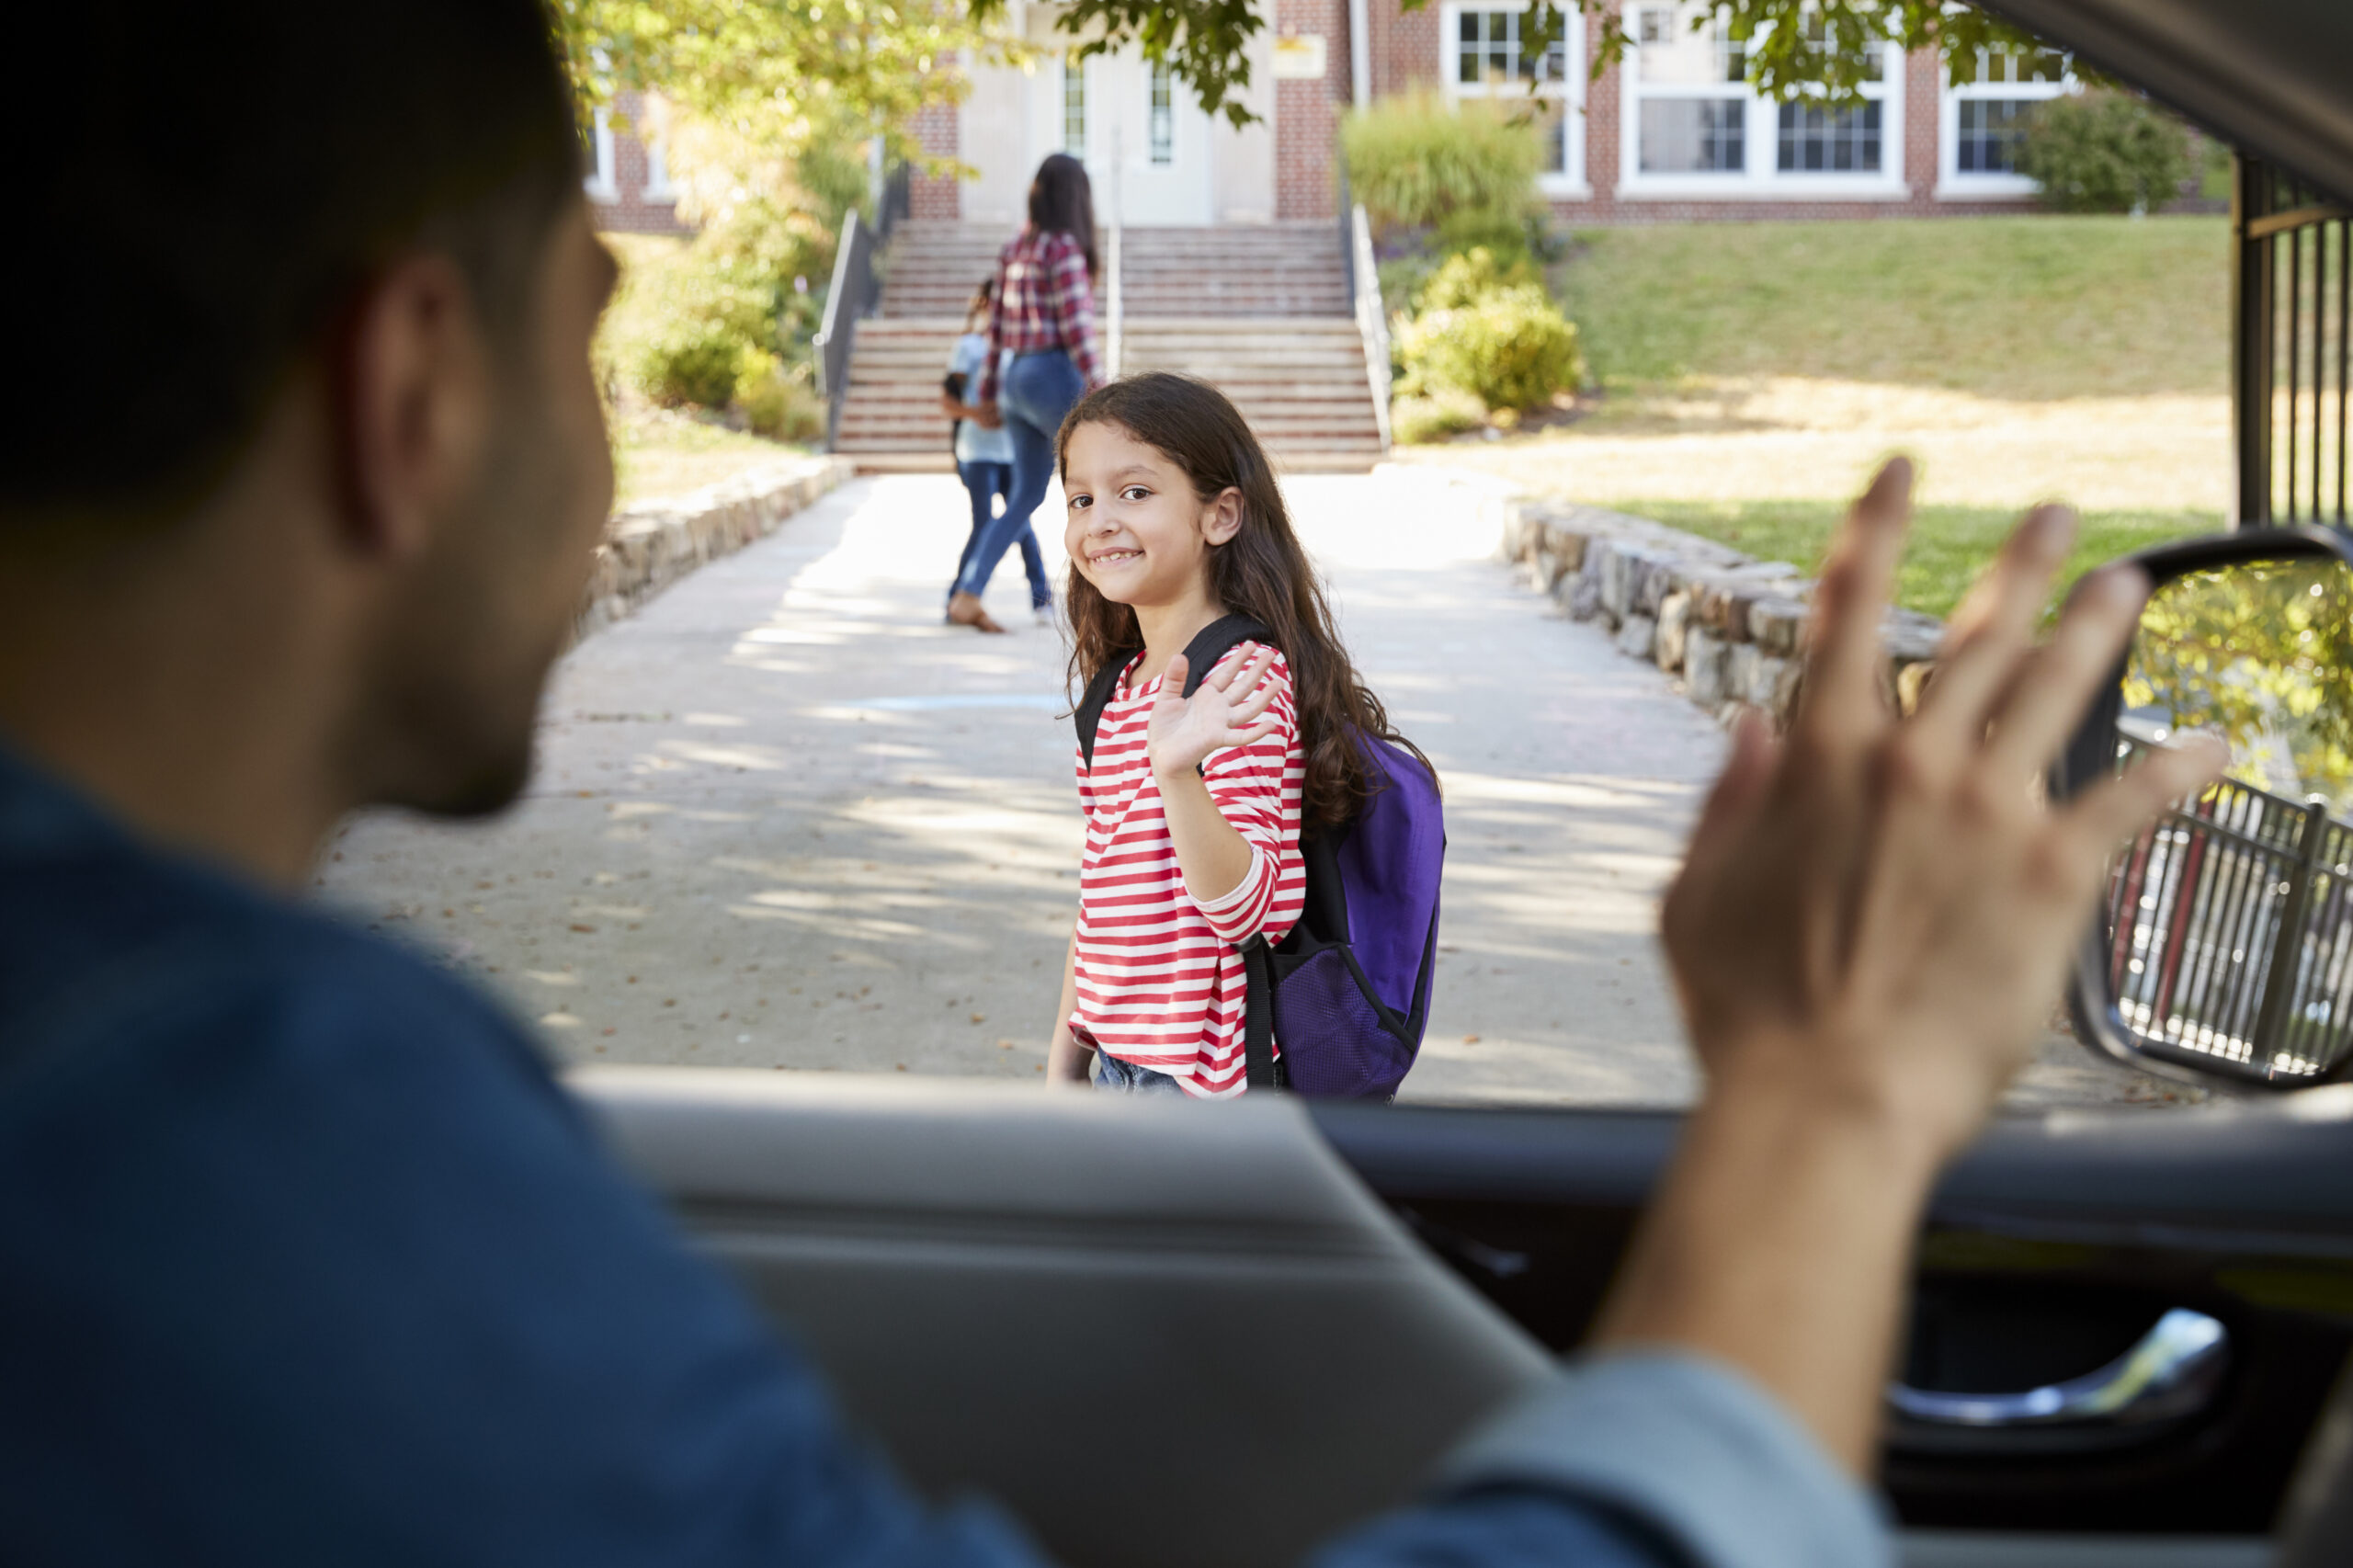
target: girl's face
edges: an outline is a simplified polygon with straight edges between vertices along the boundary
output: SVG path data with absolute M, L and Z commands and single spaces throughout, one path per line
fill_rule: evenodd
M 1108 601 L 1141 608 L 1174 604 L 1207 592 L 1209 549 L 1233 539 L 1242 521 L 1241 493 L 1232 487 L 1206 500 L 1197 495 L 1185 472 L 1169 457 L 1114 423 L 1090 422 L 1073 431 L 1065 455 L 1066 551 L 1082 574 Z

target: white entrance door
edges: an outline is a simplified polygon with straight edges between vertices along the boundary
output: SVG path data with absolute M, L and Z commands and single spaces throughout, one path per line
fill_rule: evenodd
M 1075 62 L 1064 66 L 1057 121 L 1063 149 L 1083 153 L 1092 180 L 1098 219 L 1108 223 L 1115 213 L 1123 224 L 1132 226 L 1204 225 L 1211 222 L 1211 124 L 1190 90 L 1163 65 L 1148 62 L 1133 47 L 1086 61 L 1083 78 Z

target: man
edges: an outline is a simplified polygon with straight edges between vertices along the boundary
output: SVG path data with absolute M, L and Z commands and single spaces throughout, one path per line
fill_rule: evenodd
M 533 0 L 416 0 L 363 8 L 258 0 L 188 21 L 162 5 L 45 8 L 17 29 L 42 155 L 24 161 L 36 215 L 0 305 L 20 403 L 0 431 L 0 1558 L 12 1562 L 1035 1563 L 1017 1524 L 978 1506 L 928 1512 L 842 1435 L 811 1374 L 604 1154 L 520 1029 L 460 984 L 290 901 L 331 824 L 370 801 L 456 814 L 496 810 L 523 786 L 539 687 L 565 637 L 612 490 L 587 343 L 614 273 L 580 199 L 570 104 Z M 1916 1212 L 1938 1164 L 1970 1137 L 2034 1029 L 2112 845 L 2216 765 L 2182 753 L 2055 814 L 2028 787 L 2109 663 L 2139 602 L 2134 584 L 2105 579 L 2079 597 L 2029 682 L 2014 680 L 2069 524 L 2056 510 L 2029 518 L 1968 611 L 1926 712 L 1900 728 L 1878 708 L 1874 637 L 1905 508 L 1900 463 L 1860 502 L 1824 584 L 1806 714 L 1783 745 L 1744 727 L 1666 913 L 1667 939 L 1711 1086 L 1585 1365 L 1470 1442 L 1425 1502 L 1330 1548 L 1325 1563 L 1867 1563 L 1886 1549 L 1861 1488 Z

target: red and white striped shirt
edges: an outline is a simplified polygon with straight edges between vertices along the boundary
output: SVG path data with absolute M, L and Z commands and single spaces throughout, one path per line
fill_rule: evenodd
M 1082 752 L 1077 762 L 1077 784 L 1087 820 L 1074 958 L 1076 1005 L 1070 1022 L 1074 1031 L 1111 1055 L 1175 1077 L 1188 1095 L 1219 1098 L 1245 1090 L 1245 966 L 1234 946 L 1257 932 L 1275 943 L 1287 934 L 1303 908 L 1304 870 L 1299 846 L 1304 765 L 1287 663 L 1278 653 L 1266 677 L 1278 688 L 1266 715 L 1278 728 L 1252 745 L 1214 752 L 1203 763 L 1204 780 L 1221 813 L 1252 847 L 1250 869 L 1232 893 L 1203 906 L 1186 889 L 1146 748 L 1149 714 L 1163 683 L 1157 678 L 1130 688 L 1134 663 L 1099 720 L 1091 768 Z M 1246 642 L 1227 654 L 1221 666 L 1252 656 L 1257 645 Z

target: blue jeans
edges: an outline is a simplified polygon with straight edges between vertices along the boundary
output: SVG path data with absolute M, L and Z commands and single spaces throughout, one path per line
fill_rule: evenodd
M 1013 480 L 1006 510 L 977 538 L 954 586 L 957 592 L 982 595 L 1004 553 L 1021 535 L 1029 532 L 1032 516 L 1042 500 L 1054 469 L 1054 438 L 1065 415 L 1086 392 L 1085 381 L 1064 350 L 1055 349 L 1019 354 L 1010 363 L 1000 389 L 999 406 L 1014 448 Z
M 1176 1077 L 1112 1056 L 1098 1050 L 1096 1053 L 1093 1085 L 1099 1089 L 1135 1094 L 1184 1094 Z
M 957 470 L 970 498 L 972 513 L 972 528 L 958 563 L 956 582 L 961 583 L 984 532 L 995 518 L 995 502 L 1012 492 L 1012 465 L 995 461 L 959 462 Z M 1046 574 L 1041 551 L 1033 528 L 1024 527 L 1015 542 L 1018 544 L 1034 608 L 1050 608 L 1054 598 Z M 957 590 L 951 585 L 949 597 Z

